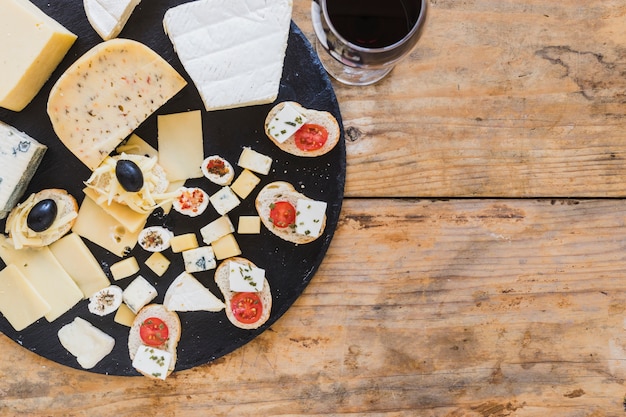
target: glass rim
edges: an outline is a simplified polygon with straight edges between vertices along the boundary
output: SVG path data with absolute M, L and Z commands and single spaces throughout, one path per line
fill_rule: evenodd
M 423 26 L 426 14 L 427 0 L 419 0 L 421 4 L 419 14 L 415 23 L 407 34 L 403 38 L 392 44 L 384 47 L 374 48 L 369 48 L 354 44 L 339 33 L 332 23 L 329 16 L 326 4 L 327 4 L 327 0 L 317 0 L 322 6 L 322 10 L 327 25 L 334 35 L 346 45 L 353 50 L 361 52 L 374 53 L 383 53 L 392 50 L 409 41 L 414 34 Z

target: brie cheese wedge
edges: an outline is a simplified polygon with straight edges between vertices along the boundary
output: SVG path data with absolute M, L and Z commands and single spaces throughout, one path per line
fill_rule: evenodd
M 132 13 L 141 0 L 84 0 L 83 2 L 86 15 L 89 22 L 96 32 L 101 36 L 103 40 L 108 40 L 117 37 L 127 22 Z
M 288 39 L 292 10 L 292 0 L 199 0 L 173 7 L 166 12 L 163 21 L 165 29 L 185 69 L 193 81 L 204 103 L 207 110 L 226 109 L 273 102 L 277 97 Z

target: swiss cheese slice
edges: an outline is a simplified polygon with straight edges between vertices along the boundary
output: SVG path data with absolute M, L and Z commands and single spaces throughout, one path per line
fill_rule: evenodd
M 0 106 L 14 111 L 21 111 L 35 96 L 62 60 L 77 38 L 77 36 L 50 17 L 28 0 L 0 0 L 0 68 Z
M 196 86 L 207 110 L 225 109 L 273 102 L 278 94 L 287 44 L 292 11 L 292 0 L 197 0 L 168 9 L 164 17 L 164 27 L 184 67 Z
M 88 20 L 94 29 L 104 40 L 108 40 L 117 37 L 127 22 L 134 9 L 140 2 L 140 0 L 83 0 L 84 9 Z
M 9 239 L 0 234 L 0 256 L 6 264 L 14 264 L 45 301 L 50 305 L 51 309 L 44 316 L 49 321 L 53 321 L 83 299 L 83 293 L 57 260 L 48 247 L 36 248 L 25 248 L 18 250 L 14 249 Z
M 16 331 L 20 331 L 44 316 L 50 310 L 50 306 L 23 275 L 15 265 L 10 264 L 0 272 L 0 311 Z
M 125 39 L 113 39 L 98 44 L 77 60 L 59 79 L 53 87 L 48 101 L 47 110 L 55 132 L 63 143 L 76 157 L 93 170 L 134 130 L 154 112 L 182 89 L 187 83 L 167 62 L 151 49 L 137 41 Z

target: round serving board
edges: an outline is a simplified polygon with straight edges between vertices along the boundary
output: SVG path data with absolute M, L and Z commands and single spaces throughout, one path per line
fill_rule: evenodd
M 323 236 L 307 245 L 295 245 L 278 238 L 263 227 L 259 235 L 235 235 L 244 256 L 265 270 L 272 291 L 273 301 L 271 316 L 267 323 L 257 330 L 243 330 L 231 325 L 224 313 L 196 312 L 179 313 L 182 325 L 182 335 L 178 347 L 176 370 L 187 369 L 216 359 L 247 343 L 270 326 L 285 313 L 303 291 L 322 262 L 338 222 L 343 196 L 346 167 L 344 133 L 336 148 L 325 156 L 314 158 L 299 158 L 281 151 L 266 138 L 263 129 L 264 119 L 273 104 L 210 112 L 206 112 L 193 83 L 184 70 L 163 28 L 162 19 L 167 9 L 186 1 L 150 0 L 139 4 L 119 37 L 140 41 L 156 51 L 187 79 L 188 85 L 140 126 L 135 132 L 156 148 L 156 115 L 202 110 L 205 155 L 219 154 L 234 164 L 237 176 L 242 170 L 235 165 L 243 147 L 247 146 L 274 159 L 271 171 L 267 176 L 259 175 L 261 182 L 247 199 L 228 215 L 236 226 L 239 215 L 257 215 L 253 199 L 262 186 L 273 181 L 289 181 L 298 190 L 311 198 L 328 202 L 327 223 Z M 68 190 L 80 203 L 84 197 L 82 189 L 91 172 L 63 146 L 55 135 L 46 111 L 46 104 L 51 87 L 66 68 L 90 48 L 102 41 L 87 21 L 81 1 L 59 2 L 32 0 L 35 4 L 79 37 L 63 61 L 33 101 L 21 113 L 0 109 L 0 120 L 22 130 L 49 147 L 23 198 L 44 188 L 62 188 Z M 127 345 L 128 327 L 115 323 L 113 314 L 102 317 L 91 314 L 87 307 L 88 300 L 84 300 L 52 323 L 42 319 L 17 333 L 0 314 L 0 331 L 27 349 L 58 363 L 81 369 L 75 358 L 62 347 L 57 336 L 58 330 L 77 316 L 83 318 L 116 339 L 114 350 L 89 371 L 117 375 L 139 375 L 131 365 Z M 306 107 L 332 112 L 342 128 L 339 107 L 330 81 L 308 41 L 292 21 L 278 101 L 295 100 Z M 141 267 L 140 274 L 155 286 L 159 293 L 154 302 L 161 303 L 169 285 L 184 269 L 181 255 L 168 250 L 163 253 L 173 263 L 160 279 L 142 263 L 150 254 L 137 246 L 130 255 L 136 257 Z M 198 229 L 220 216 L 210 207 L 203 215 L 192 219 L 172 211 L 166 216 L 157 211 L 148 219 L 148 225 L 166 225 L 176 234 L 195 232 L 202 242 Z M 87 241 L 89 247 L 110 278 L 109 266 L 121 259 Z M 213 280 L 213 270 L 193 275 L 221 299 L 221 295 Z M 210 195 L 221 188 L 205 179 L 194 179 L 187 183 L 204 188 Z M 125 289 L 134 276 L 114 283 Z

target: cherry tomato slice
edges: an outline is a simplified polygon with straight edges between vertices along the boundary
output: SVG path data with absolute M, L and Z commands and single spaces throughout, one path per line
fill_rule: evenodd
M 323 126 L 315 124 L 304 124 L 301 128 L 296 131 L 294 135 L 294 139 L 297 147 L 302 150 L 307 151 L 317 150 L 323 147 L 328 138 L 328 131 Z
M 270 218 L 275 227 L 284 228 L 289 226 L 295 223 L 296 215 L 296 211 L 293 205 L 286 201 L 281 201 L 273 203 L 270 207 Z
M 263 306 L 258 294 L 253 292 L 241 292 L 234 295 L 231 300 L 231 310 L 238 321 L 245 324 L 249 324 L 254 323 L 259 320 L 263 312 Z
M 140 337 L 144 344 L 151 346 L 159 346 L 166 342 L 168 338 L 169 332 L 167 325 L 160 319 L 156 317 L 151 317 L 144 320 L 140 327 Z

